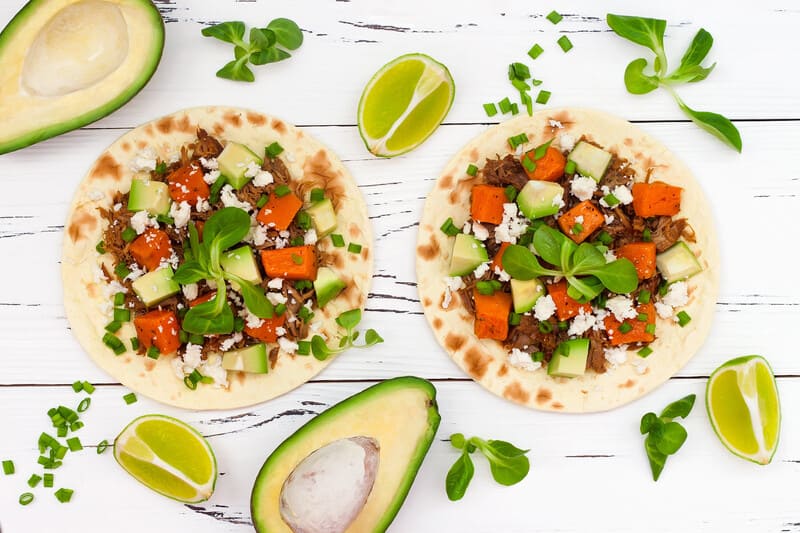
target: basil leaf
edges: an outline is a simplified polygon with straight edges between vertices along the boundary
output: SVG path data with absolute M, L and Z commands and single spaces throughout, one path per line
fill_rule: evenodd
M 605 288 L 598 278 L 591 276 L 581 278 L 577 278 L 573 276 L 567 276 L 568 285 L 567 292 L 569 296 L 580 303 L 586 303 L 598 296 Z
M 741 153 L 742 149 L 742 142 L 740 134 L 735 125 L 728 119 L 720 114 L 704 111 L 697 111 L 692 109 L 673 93 L 676 98 L 679 105 L 686 115 L 696 124 L 721 140 Z
M 661 454 L 670 455 L 674 454 L 681 448 L 687 437 L 687 433 L 684 427 L 680 424 L 676 422 L 668 422 L 661 426 L 657 434 L 651 433 L 656 447 Z
M 358 324 L 361 320 L 361 310 L 358 308 L 351 310 L 347 311 L 341 314 L 336 318 L 336 322 L 343 328 L 348 331 L 353 330 Z
M 523 450 L 506 441 L 496 440 L 487 440 L 487 446 L 496 456 L 509 458 L 521 456 L 529 452 L 531 450 Z
M 253 82 L 255 78 L 253 72 L 247 67 L 246 63 L 248 58 L 246 56 L 228 63 L 216 72 L 216 76 L 225 79 L 229 79 L 235 81 L 240 81 Z
M 662 411 L 661 416 L 663 418 L 672 419 L 680 417 L 681 418 L 686 418 L 691 411 L 696 399 L 696 394 L 691 394 L 670 404 Z
M 627 259 L 624 258 L 605 264 L 602 268 L 592 269 L 584 273 L 596 276 L 609 291 L 619 294 L 626 294 L 635 290 L 638 285 L 638 277 L 636 269 L 632 262 Z
M 262 65 L 277 62 L 289 58 L 291 55 L 287 52 L 279 48 L 272 47 L 261 51 L 254 52 L 250 57 L 250 61 L 255 65 Z
M 262 288 L 251 283 L 235 275 L 229 273 L 225 273 L 225 277 L 237 283 L 240 292 L 244 300 L 246 308 L 252 313 L 260 318 L 273 318 L 274 314 L 274 309 L 272 304 L 266 297 Z
M 590 270 L 604 267 L 607 263 L 605 257 L 594 245 L 587 243 L 581 243 L 577 248 L 572 256 L 570 272 L 577 275 Z
M 652 434 L 645 439 L 645 449 L 650 465 L 654 482 L 658 480 L 666 462 L 667 456 L 659 451 L 655 444 Z
M 647 412 L 642 418 L 640 424 L 640 433 L 643 435 L 648 433 L 654 425 L 658 422 L 658 418 L 656 414 L 652 412 Z
M 536 277 L 544 275 L 558 275 L 559 272 L 543 268 L 533 253 L 525 247 L 517 245 L 509 245 L 506 249 L 503 255 L 503 268 L 512 278 L 520 280 L 530 280 Z
M 663 39 L 666 26 L 666 20 L 642 17 L 607 14 L 607 23 L 615 33 L 624 38 L 648 48 L 656 54 L 658 60 L 656 69 L 661 76 L 666 73 L 667 63 L 663 45 Z
M 250 227 L 250 216 L 242 209 L 235 207 L 225 207 L 215 213 L 206 221 L 203 231 L 203 241 L 206 243 L 216 243 L 220 253 L 243 240 L 249 231 Z M 211 252 L 212 258 L 215 254 Z
M 709 52 L 713 44 L 713 38 L 711 34 L 704 29 L 701 28 L 694 37 L 689 47 L 685 53 L 678 68 L 665 79 L 677 82 L 697 82 L 706 78 L 714 68 L 716 63 L 707 68 L 702 67 L 701 64 Z
M 182 323 L 182 329 L 190 333 L 206 335 L 207 334 L 224 334 L 231 333 L 234 328 L 234 318 L 232 310 L 223 295 L 221 299 L 218 292 L 218 296 L 207 302 L 202 303 L 191 308 L 184 317 Z M 218 306 L 218 299 L 222 302 L 222 306 Z
M 538 255 L 548 263 L 563 269 L 564 267 L 561 263 L 562 242 L 569 239 L 558 231 L 543 224 L 534 232 L 533 245 Z
M 194 260 L 190 261 L 187 261 L 180 265 L 173 275 L 173 280 L 182 285 L 194 283 L 207 278 L 208 274 L 205 268 L 201 265 L 199 261 Z
M 365 346 L 371 346 L 382 342 L 385 340 L 373 329 L 368 329 L 365 333 L 364 342 L 365 340 Z
M 465 449 L 457 460 L 451 467 L 446 476 L 446 491 L 448 498 L 452 501 L 460 500 L 464 495 L 474 474 L 474 465 L 467 451 Z
M 229 22 L 225 22 L 209 27 L 203 28 L 201 32 L 203 36 L 215 38 L 226 42 L 244 46 L 243 39 L 245 32 L 245 24 L 240 21 L 231 21 Z
M 659 84 L 659 80 L 658 76 L 644 74 L 643 70 L 647 65 L 647 60 L 643 58 L 639 58 L 632 61 L 626 68 L 624 75 L 624 80 L 626 88 L 631 94 L 646 94 L 658 88 Z
M 298 25 L 292 20 L 284 18 L 276 18 L 267 25 L 268 29 L 274 32 L 278 43 L 289 50 L 294 50 L 300 47 L 303 42 L 303 34 Z

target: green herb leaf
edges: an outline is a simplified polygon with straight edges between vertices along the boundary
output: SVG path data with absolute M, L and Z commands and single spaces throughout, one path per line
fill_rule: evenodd
M 696 394 L 691 394 L 670 404 L 661 412 L 661 417 L 671 420 L 675 418 L 686 418 L 691 411 L 696 399 Z
M 368 329 L 365 334 L 364 340 L 366 346 L 372 346 L 379 343 L 384 342 L 384 339 L 373 329 Z
M 589 243 L 582 243 L 577 248 L 571 258 L 571 272 L 575 274 L 580 274 L 592 270 L 600 268 L 601 269 L 607 264 L 604 255 L 593 245 Z
M 684 112 L 692 121 L 703 129 L 710 133 L 741 153 L 742 149 L 742 142 L 740 133 L 734 124 L 728 119 L 722 115 L 716 113 L 704 111 L 697 111 L 692 109 L 673 93 L 677 100 L 679 105 Z
M 330 349 L 327 345 L 324 338 L 319 335 L 315 335 L 311 341 L 311 348 L 313 356 L 318 360 L 323 361 L 327 359 L 331 354 L 336 353 L 335 351 Z
M 638 277 L 636 269 L 632 262 L 627 259 L 623 258 L 606 264 L 602 267 L 585 271 L 584 273 L 596 276 L 603 284 L 608 289 L 612 292 L 619 294 L 626 294 L 635 290 L 638 285 Z
M 643 435 L 647 434 L 654 426 L 658 422 L 658 418 L 656 414 L 652 412 L 647 412 L 642 418 L 640 424 L 640 433 Z
M 713 44 L 713 38 L 711 34 L 704 29 L 701 28 L 694 37 L 689 47 L 685 53 L 678 68 L 666 77 L 665 80 L 680 83 L 691 83 L 701 81 L 707 77 L 715 67 L 716 63 L 706 68 L 701 66 L 702 62 L 708 54 Z
M 245 56 L 230 62 L 216 72 L 216 76 L 222 78 L 237 81 L 254 82 L 254 73 L 248 68 L 246 64 L 249 56 Z
M 547 262 L 563 270 L 567 266 L 562 264 L 562 247 L 565 246 L 569 247 L 569 244 L 563 245 L 565 241 L 573 242 L 558 231 L 545 225 L 541 225 L 534 234 L 533 245 L 539 256 Z
M 206 222 L 203 228 L 203 243 L 218 242 L 220 253 L 243 240 L 250 228 L 250 217 L 244 210 L 237 207 L 225 207 L 212 215 Z
M 515 457 L 524 455 L 530 451 L 521 449 L 506 441 L 496 440 L 490 440 L 486 443 L 495 455 L 508 458 Z
M 466 440 L 465 436 L 461 433 L 455 433 L 450 436 L 451 445 L 457 449 L 463 449 L 466 444 Z
M 631 94 L 646 94 L 658 88 L 660 81 L 658 76 L 644 74 L 643 70 L 647 65 L 647 61 L 644 57 L 632 61 L 626 68 L 624 75 L 624 80 L 626 88 Z
M 217 296 L 208 302 L 204 302 L 189 309 L 182 322 L 182 328 L 190 333 L 202 335 L 211 334 L 223 334 L 232 333 L 234 326 L 234 316 L 225 296 L 224 280 L 220 279 L 218 282 L 218 289 Z
M 624 38 L 648 48 L 654 52 L 658 58 L 656 69 L 658 73 L 663 76 L 666 72 L 667 62 L 663 46 L 663 39 L 666 26 L 666 20 L 642 17 L 607 14 L 607 23 L 615 33 Z
M 460 500 L 464 495 L 469 485 L 474 474 L 474 466 L 467 450 L 464 450 L 448 472 L 446 478 L 446 491 L 448 498 L 452 501 Z
M 272 304 L 266 297 L 262 288 L 251 283 L 239 277 L 229 273 L 225 273 L 226 278 L 236 282 L 239 287 L 239 290 L 244 300 L 244 304 L 249 311 L 260 318 L 273 318 L 274 314 L 274 309 Z
M 208 37 L 212 37 L 223 41 L 241 46 L 245 46 L 245 43 L 241 40 L 244 38 L 245 30 L 245 24 L 240 21 L 229 21 L 205 28 L 201 30 L 202 35 Z
M 208 277 L 208 272 L 199 261 L 193 260 L 191 261 L 187 261 L 180 265 L 173 275 L 173 280 L 182 285 L 193 283 L 195 283 Z
M 503 255 L 503 265 L 504 269 L 512 278 L 520 280 L 530 280 L 536 277 L 547 275 L 559 275 L 559 272 L 544 268 L 530 250 L 522 246 L 516 245 L 509 245 L 506 249 Z
M 652 473 L 653 480 L 656 481 L 658 480 L 666 462 L 667 456 L 658 450 L 653 438 L 652 435 L 648 435 L 645 440 L 645 450 L 648 458 Z
M 298 25 L 292 20 L 285 18 L 275 18 L 266 27 L 274 33 L 278 43 L 285 48 L 289 50 L 294 50 L 300 47 L 303 42 L 303 34 Z
M 361 311 L 359 308 L 347 311 L 339 315 L 336 319 L 337 324 L 346 330 L 351 331 L 357 326 L 361 319 Z
M 490 463 L 490 468 L 493 478 L 499 483 L 503 485 L 509 486 L 517 483 L 526 477 L 530 468 L 530 464 L 528 458 L 522 454 L 513 453 L 509 448 L 509 443 L 502 441 L 487 441 L 473 437 L 470 441 L 480 450 Z M 520 449 L 510 446 L 514 450 Z M 505 455 L 511 451 L 512 455 Z
M 586 303 L 592 300 L 602 293 L 604 289 L 602 282 L 596 276 L 590 276 L 579 278 L 572 276 L 567 276 L 568 286 L 568 295 L 580 303 Z
M 251 63 L 258 65 L 262 65 L 281 61 L 290 57 L 291 55 L 287 52 L 277 47 L 274 47 L 253 53 L 250 59 Z
M 670 455 L 674 454 L 681 448 L 687 437 L 687 433 L 685 429 L 680 423 L 674 422 L 668 422 L 650 432 L 650 436 L 653 440 L 656 447 L 661 454 Z

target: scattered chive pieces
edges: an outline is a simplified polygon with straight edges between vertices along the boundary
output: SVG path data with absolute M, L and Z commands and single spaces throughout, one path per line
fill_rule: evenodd
M 146 355 L 148 357 L 152 359 L 158 359 L 160 355 L 160 352 L 156 346 L 152 345 L 151 346 L 147 348 Z
M 528 54 L 531 58 L 535 60 L 536 59 L 542 54 L 544 50 L 543 49 L 538 43 L 536 43 L 529 49 Z
M 306 307 L 301 307 L 299 311 L 297 313 L 297 318 L 298 316 L 303 322 L 307 322 L 313 318 L 314 314 Z
M 74 492 L 72 489 L 64 488 L 59 488 L 55 493 L 55 497 L 62 503 L 66 503 L 70 501 L 72 496 Z
M 123 399 L 127 405 L 129 405 L 136 402 L 137 400 L 136 394 L 132 392 L 123 396 Z
M 621 324 L 619 328 L 619 332 L 624 334 L 629 332 L 633 329 L 631 325 L 632 324 L 630 324 L 626 322 Z
M 66 426 L 62 426 L 57 428 L 57 436 L 60 437 L 65 437 L 67 434 L 68 429 Z
M 614 195 L 610 193 L 606 195 L 601 199 L 610 207 L 613 207 L 619 204 L 620 200 Z
M 515 149 L 519 146 L 525 143 L 529 140 L 526 134 L 524 132 L 510 137 L 509 136 L 508 141 L 511 147 Z
M 636 353 L 641 357 L 645 358 L 649 356 L 649 355 L 653 353 L 653 349 L 648 346 L 645 346 Z
M 97 449 L 96 450 L 97 454 L 101 454 L 105 452 L 109 445 L 107 440 L 103 440 L 97 445 Z
M 162 175 L 166 173 L 168 168 L 166 162 L 162 161 L 160 161 L 157 165 L 155 169 L 156 173 L 160 175 Z
M 511 114 L 514 115 L 518 114 L 519 112 L 518 105 L 517 103 L 513 103 L 512 105 L 511 103 Z
M 83 427 L 85 427 L 84 426 L 83 422 L 79 421 L 73 422 L 75 423 L 70 424 L 70 431 L 77 431 Z
M 646 227 L 643 231 L 642 235 L 643 241 L 648 242 L 652 241 L 652 234 L 650 229 Z
M 531 77 L 529 67 L 523 63 L 518 62 L 514 62 L 509 65 L 508 74 L 509 80 L 525 80 Z
M 645 313 L 639 313 L 637 316 L 637 320 L 638 320 L 642 322 L 647 322 L 648 320 L 648 315 Z
M 511 111 L 512 106 L 510 101 L 508 97 L 506 97 L 498 103 L 499 108 L 501 113 L 505 114 Z
M 136 239 L 138 235 L 136 231 L 132 227 L 128 227 L 121 232 L 121 236 L 124 241 L 129 243 Z
M 684 327 L 691 321 L 691 317 L 688 313 L 684 311 L 680 311 L 676 316 L 678 320 L 678 324 L 682 327 Z
M 11 475 L 15 473 L 15 468 L 14 464 L 12 460 L 5 460 L 3 461 L 2 462 L 2 468 L 5 475 Z
M 303 259 L 300 255 L 296 254 L 291 254 L 291 258 L 294 264 L 299 265 L 301 265 L 303 263 Z
M 478 168 L 477 166 L 473 164 L 469 164 L 466 170 L 466 174 L 471 175 L 469 176 L 474 176 L 477 174 Z
M 311 351 L 311 341 L 298 341 L 298 347 L 296 353 L 299 355 L 305 356 L 310 355 Z
M 165 215 L 158 215 L 157 214 L 156 219 L 159 223 L 162 223 L 168 225 L 172 225 L 174 224 L 174 220 L 171 216 Z
M 565 173 L 570 174 L 574 174 L 576 170 L 576 164 L 573 160 L 568 160 L 565 166 Z
M 512 325 L 519 325 L 521 321 L 521 315 L 513 312 L 512 311 L 509 315 L 509 324 Z
M 125 293 L 121 292 L 119 292 L 115 294 L 114 299 L 114 305 L 116 306 L 120 306 L 124 305 L 125 299 Z
M 345 243 L 343 236 L 339 234 L 331 234 L 331 240 L 335 248 L 336 247 L 344 247 Z
M 608 246 L 613 242 L 613 238 L 609 233 L 604 230 L 598 235 L 597 240 L 599 241 L 603 244 L 607 246 Z
M 578 223 L 576 223 L 572 228 L 572 230 L 571 230 L 574 235 L 578 235 L 583 232 L 584 228 L 582 224 Z
M 265 148 L 265 152 L 268 158 L 272 159 L 284 151 L 284 149 L 278 142 L 274 142 Z
M 140 343 L 138 337 L 131 337 L 130 340 L 132 350 L 137 351 L 138 351 Z
M 20 495 L 19 500 L 20 505 L 21 505 L 25 506 L 29 504 L 34 500 L 34 496 L 33 494 L 29 492 L 25 492 Z
M 125 263 L 120 263 L 115 267 L 114 271 L 118 278 L 123 279 L 129 275 L 131 271 Z
M 86 396 L 79 404 L 77 408 L 77 411 L 82 413 L 86 411 L 90 405 L 91 403 L 91 398 L 87 397 Z
M 553 328 L 551 323 L 548 321 L 540 321 L 538 325 L 539 331 L 544 334 L 551 333 Z
M 640 291 L 637 297 L 637 301 L 642 304 L 646 304 L 650 302 L 651 295 L 650 291 L 646 290 L 641 290 L 643 291 Z
M 325 191 L 321 188 L 313 188 L 310 193 L 310 201 L 315 203 L 324 200 L 325 196 Z
M 72 388 L 75 393 L 80 393 L 83 389 L 83 382 L 79 381 L 77 381 L 72 384 Z
M 520 91 L 520 99 L 521 103 L 525 106 L 529 116 L 533 115 L 532 114 L 532 100 L 529 94 L 524 91 Z
M 566 35 L 561 36 L 557 41 L 558 44 L 565 53 L 572 49 L 573 45 L 570 40 Z
M 120 322 L 116 320 L 112 320 L 111 322 L 106 325 L 105 330 L 111 333 L 114 333 L 118 331 L 122 326 L 121 322 Z
M 509 202 L 514 202 L 518 194 L 517 190 L 516 189 L 513 185 L 509 185 L 504 188 L 504 191 L 505 195 Z
M 544 90 L 540 90 L 536 98 L 536 103 L 543 104 L 547 104 L 550 98 L 552 92 Z
M 656 329 L 656 325 L 653 323 L 649 324 L 647 324 L 645 328 L 645 332 L 649 334 L 654 334 Z
M 538 352 L 534 352 L 531 356 L 533 361 L 536 362 L 542 362 L 544 359 L 544 353 L 541 351 L 536 351 Z
M 284 314 L 286 310 L 286 305 L 283 303 L 279 303 L 281 304 L 276 305 L 274 309 L 275 313 L 278 315 L 282 315 Z
M 529 157 L 524 157 L 522 160 L 523 167 L 529 172 L 534 172 L 536 167 L 536 163 L 528 156 Z
M 98 253 L 100 254 L 104 254 L 106 253 L 104 241 L 100 240 L 102 241 L 99 241 L 95 248 Z
M 553 25 L 558 24 L 563 18 L 564 17 L 557 12 L 558 11 L 552 10 L 546 17 Z
M 53 487 L 54 479 L 54 475 L 51 473 L 44 473 L 43 476 L 43 486 L 46 488 L 51 488 Z
M 543 82 L 542 80 L 534 79 L 533 80 L 532 78 L 531 83 L 533 86 L 540 86 Z
M 485 112 L 488 117 L 492 117 L 496 115 L 498 111 L 496 105 L 493 103 L 484 103 L 483 106 Z
M 356 254 L 360 253 L 362 249 L 362 244 L 352 243 L 353 242 L 349 243 L 347 248 L 348 252 L 354 253 Z
M 568 329 L 568 325 L 567 321 L 560 321 L 558 324 L 559 329 L 563 331 Z
M 529 90 L 530 90 L 530 86 L 522 80 L 516 78 L 511 80 L 512 85 L 519 91 L 522 92 Z
M 277 186 L 274 190 L 274 192 L 278 197 L 282 197 L 287 195 L 291 192 L 290 188 L 286 185 L 282 184 Z
M 70 451 L 79 451 L 83 449 L 82 443 L 81 443 L 79 438 L 77 437 L 73 437 L 68 439 L 66 441 Z
M 114 321 L 122 322 L 126 322 L 130 321 L 130 310 L 126 309 L 119 308 L 115 308 L 113 313 L 113 317 Z
M 256 204 L 256 207 L 260 209 L 261 208 L 267 203 L 269 198 L 268 195 L 264 195 L 262 194 L 259 198 Z
M 28 479 L 27 483 L 31 488 L 35 488 L 39 483 L 42 479 L 42 477 L 36 474 L 32 474 L 30 478 Z

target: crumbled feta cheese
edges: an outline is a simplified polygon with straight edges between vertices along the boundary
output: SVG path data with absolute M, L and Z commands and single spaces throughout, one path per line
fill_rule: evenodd
M 247 164 L 246 169 L 243 175 L 248 178 L 254 178 L 261 170 L 260 166 L 252 161 Z
M 287 297 L 279 293 L 270 292 L 266 294 L 266 295 L 270 302 L 274 305 L 285 304 L 287 301 Z
M 263 187 L 270 184 L 274 182 L 273 175 L 268 171 L 260 170 L 253 179 L 253 184 L 260 187 Z
M 670 285 L 667 294 L 662 299 L 663 303 L 674 308 L 685 306 L 688 302 L 689 298 L 688 293 L 688 287 L 686 281 L 678 281 Z
M 501 223 L 495 227 L 495 243 L 508 242 L 514 245 L 517 240 L 526 230 L 528 226 L 527 219 L 523 216 L 519 215 L 517 204 L 513 203 L 505 203 L 503 206 L 503 217 Z
M 604 355 L 606 360 L 608 361 L 612 368 L 614 368 L 625 363 L 627 359 L 628 354 L 627 345 L 620 345 L 620 346 L 608 348 L 604 349 Z
M 489 236 L 489 232 L 486 227 L 481 224 L 475 221 L 472 226 L 475 238 L 481 241 L 485 241 Z
M 593 178 L 576 175 L 571 182 L 571 194 L 579 200 L 583 202 L 592 198 L 597 188 L 597 183 Z
M 556 195 L 553 199 L 551 203 L 551 205 L 556 206 L 560 209 L 565 206 L 565 203 L 562 195 Z
M 134 281 L 138 279 L 144 275 L 144 271 L 138 264 L 134 262 L 127 266 L 131 272 L 125 277 L 123 281 Z
M 613 188 L 612 194 L 619 200 L 621 205 L 626 205 L 632 203 L 633 199 L 631 191 L 627 186 L 619 185 Z
M 228 383 L 227 378 L 227 370 L 221 367 L 222 359 L 220 356 L 212 354 L 207 359 L 200 372 L 204 376 L 211 377 L 214 381 L 214 386 L 220 388 L 227 387 Z
M 213 170 L 209 172 L 204 174 L 204 180 L 207 184 L 211 185 L 215 183 L 219 178 L 221 174 L 219 170 Z
M 195 207 L 196 211 L 201 213 L 210 210 L 210 206 L 209 202 L 205 199 L 201 198 L 198 198 L 197 202 Z
M 178 268 L 180 261 L 177 253 L 173 250 L 171 254 L 168 258 L 163 258 L 160 262 L 158 269 L 167 267 L 171 267 L 173 270 Z
M 549 294 L 538 298 L 534 307 L 534 317 L 540 321 L 545 321 L 552 317 L 556 310 L 556 306 L 553 299 Z
M 445 291 L 442 303 L 441 305 L 443 309 L 447 309 L 452 301 L 452 294 L 461 289 L 465 286 L 461 277 L 444 277 L 445 287 Z
M 468 235 L 471 231 L 471 225 L 468 221 L 466 222 L 465 222 L 463 227 L 462 230 L 463 233 Z
M 185 298 L 190 301 L 196 299 L 198 295 L 198 287 L 197 283 L 191 283 L 183 286 L 182 291 Z
M 532 360 L 531 355 L 514 347 L 508 356 L 508 363 L 513 367 L 528 371 L 535 371 L 542 367 L 541 362 L 536 362 Z
M 316 230 L 312 228 L 307 231 L 304 236 L 304 244 L 307 245 L 311 245 L 316 244 L 317 240 L 317 235 Z
M 189 343 L 186 346 L 184 353 L 182 357 L 183 363 L 183 370 L 185 374 L 189 374 L 201 364 L 202 360 L 202 345 Z
M 612 224 L 613 223 L 615 219 L 614 215 L 604 215 L 605 224 L 608 225 Z
M 206 283 L 208 287 L 212 290 L 216 290 L 217 286 L 216 282 L 213 280 L 206 280 Z
M 580 216 L 575 217 L 575 222 L 581 224 L 584 222 L 584 216 L 582 215 L 578 215 Z
M 267 287 L 270 289 L 277 290 L 281 290 L 283 283 L 283 279 L 281 278 L 273 278 L 267 283 Z
M 559 135 L 559 145 L 563 151 L 572 151 L 575 145 L 576 141 L 573 135 L 567 133 L 563 133 Z
M 291 354 L 295 353 L 298 348 L 298 344 L 290 340 L 285 337 L 280 337 L 276 340 L 281 350 L 286 353 Z
M 591 329 L 600 331 L 605 330 L 605 326 L 604 319 L 610 314 L 604 309 L 594 309 L 594 313 L 596 320 L 594 325 Z
M 285 248 L 288 245 L 289 241 L 289 239 L 279 237 L 275 239 L 275 249 L 281 249 Z
M 255 216 L 252 216 L 250 228 L 244 240 L 246 242 L 252 243 L 256 246 L 262 246 L 268 239 L 268 228 L 257 221 Z
M 286 329 L 280 326 L 279 326 L 275 328 L 275 332 L 277 336 L 281 337 L 285 335 L 286 333 Z
M 240 342 L 243 338 L 242 333 L 236 332 L 230 337 L 224 340 L 220 345 L 220 350 L 224 352 L 230 350 L 236 343 Z
M 104 193 L 97 189 L 92 189 L 88 194 L 89 199 L 93 201 L 97 201 L 101 200 L 105 197 Z
M 218 162 L 216 158 L 205 158 L 201 157 L 199 160 L 203 168 L 209 170 L 218 170 L 219 166 Z
M 612 250 L 607 250 L 604 254 L 605 259 L 606 263 L 610 263 L 616 260 L 617 258 Z
M 263 320 L 245 308 L 242 312 L 245 321 L 245 325 L 249 328 L 256 329 L 263 325 Z
M 490 263 L 488 262 L 484 262 L 486 263 L 482 263 L 476 267 L 473 273 L 476 279 L 478 279 L 482 277 L 485 273 L 489 271 L 490 267 Z
M 141 235 L 145 231 L 148 226 L 158 227 L 158 224 L 155 218 L 150 217 L 147 211 L 138 211 L 131 217 L 130 222 L 131 227 L 135 230 L 137 234 Z
M 121 203 L 117 203 L 113 205 L 113 210 L 116 212 L 120 211 L 122 209 L 122 205 Z
M 223 204 L 227 207 L 235 207 L 240 208 L 248 212 L 252 210 L 252 206 L 246 202 L 240 201 L 234 192 L 230 184 L 226 184 L 221 190 L 220 198 Z
M 578 315 L 573 318 L 568 329 L 568 335 L 573 336 L 581 335 L 593 327 L 596 321 L 596 317 L 590 313 L 585 313 L 583 309 L 581 309 Z
M 186 377 L 183 369 L 183 363 L 181 357 L 174 357 L 170 359 L 170 363 L 177 379 L 182 380 Z
M 553 128 L 561 129 L 563 126 L 561 122 L 557 120 L 551 119 L 549 119 L 548 124 Z
M 635 318 L 638 314 L 636 310 L 634 309 L 632 300 L 628 296 L 619 295 L 608 299 L 605 306 L 614 316 L 617 320 L 621 322 L 629 318 Z
M 155 153 L 152 149 L 148 148 L 139 152 L 129 164 L 130 169 L 135 172 L 154 171 L 157 165 L 157 157 Z
M 665 304 L 661 302 L 655 302 L 655 309 L 658 315 L 663 319 L 668 319 L 672 317 L 674 312 L 673 308 L 669 305 Z
M 504 270 L 499 267 L 495 267 L 494 272 L 499 278 L 500 282 L 506 282 L 510 281 L 511 278 L 509 274 Z
M 185 201 L 179 203 L 173 202 L 170 207 L 169 216 L 173 218 L 175 227 L 180 228 L 185 227 L 189 221 L 191 213 L 191 207 L 189 203 Z

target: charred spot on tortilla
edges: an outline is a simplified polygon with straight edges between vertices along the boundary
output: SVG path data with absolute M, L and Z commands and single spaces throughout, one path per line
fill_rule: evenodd
M 91 173 L 91 179 L 97 179 L 109 177 L 118 182 L 122 177 L 122 171 L 121 166 L 111 153 L 106 153 L 99 159 Z
M 91 213 L 84 210 L 78 210 L 72 218 L 67 230 L 69 236 L 74 243 L 76 243 L 89 234 L 97 227 L 98 221 L 97 217 Z
M 430 306 L 432 302 L 430 298 L 426 297 L 422 299 L 422 302 L 424 306 Z
M 635 381 L 631 379 L 628 379 L 627 381 L 618 385 L 619 388 L 630 388 L 634 386 L 635 385 Z
M 472 148 L 471 152 L 470 153 L 470 160 L 474 161 L 478 159 L 479 155 L 479 152 L 477 148 Z
M 453 333 L 448 333 L 445 338 L 445 346 L 453 352 L 457 352 L 465 343 L 467 339 L 463 336 Z
M 223 120 L 228 124 L 235 128 L 238 128 L 242 126 L 241 113 L 229 112 L 224 115 Z
M 212 127 L 212 130 L 215 136 L 222 136 L 225 130 L 224 126 L 219 123 L 214 123 Z
M 453 184 L 453 178 L 452 174 L 448 174 L 441 178 L 439 182 L 438 187 L 442 189 L 449 189 Z
M 121 145 L 122 149 L 127 152 L 128 150 L 129 152 L 132 148 L 129 142 L 123 142 Z
M 428 245 L 422 245 L 418 246 L 417 250 L 420 257 L 428 261 L 432 261 L 437 258 L 441 250 L 439 243 L 435 235 L 431 235 Z
M 263 126 L 266 122 L 267 118 L 261 114 L 252 112 L 248 112 L 246 115 L 247 121 L 251 124 L 255 126 Z
M 332 168 L 332 164 L 324 150 L 321 149 L 313 155 L 306 157 L 303 165 L 304 179 L 302 184 L 303 190 L 319 187 L 326 189 L 326 196 L 330 198 L 336 209 L 339 209 L 341 200 L 346 196 L 345 189 L 339 181 L 341 175 L 339 171 Z
M 355 224 L 350 224 L 348 228 L 348 232 L 351 238 L 356 239 L 360 237 L 361 235 L 361 229 Z
M 552 397 L 552 393 L 550 390 L 543 387 L 540 387 L 537 392 L 536 399 L 537 403 L 543 404 L 549 401 Z
M 524 390 L 518 381 L 516 381 L 506 387 L 503 393 L 503 396 L 513 401 L 520 403 L 527 403 L 530 397 L 530 394 Z
M 443 323 L 441 319 L 437 317 L 433 320 L 433 327 L 438 330 L 439 329 L 442 327 Z
M 553 409 L 560 410 L 564 408 L 564 406 L 562 403 L 558 402 L 555 402 L 551 404 L 551 406 Z
M 486 372 L 488 366 L 493 359 L 477 347 L 473 346 L 467 350 L 464 359 L 464 361 L 467 366 L 467 372 L 477 379 L 481 379 Z
M 273 129 L 280 134 L 285 134 L 287 130 L 286 126 L 284 122 L 278 119 L 273 119 L 271 124 Z M 301 130 L 297 131 L 301 132 Z
M 505 376 L 508 372 L 508 367 L 506 364 L 502 364 L 496 375 L 499 377 L 501 377 Z

